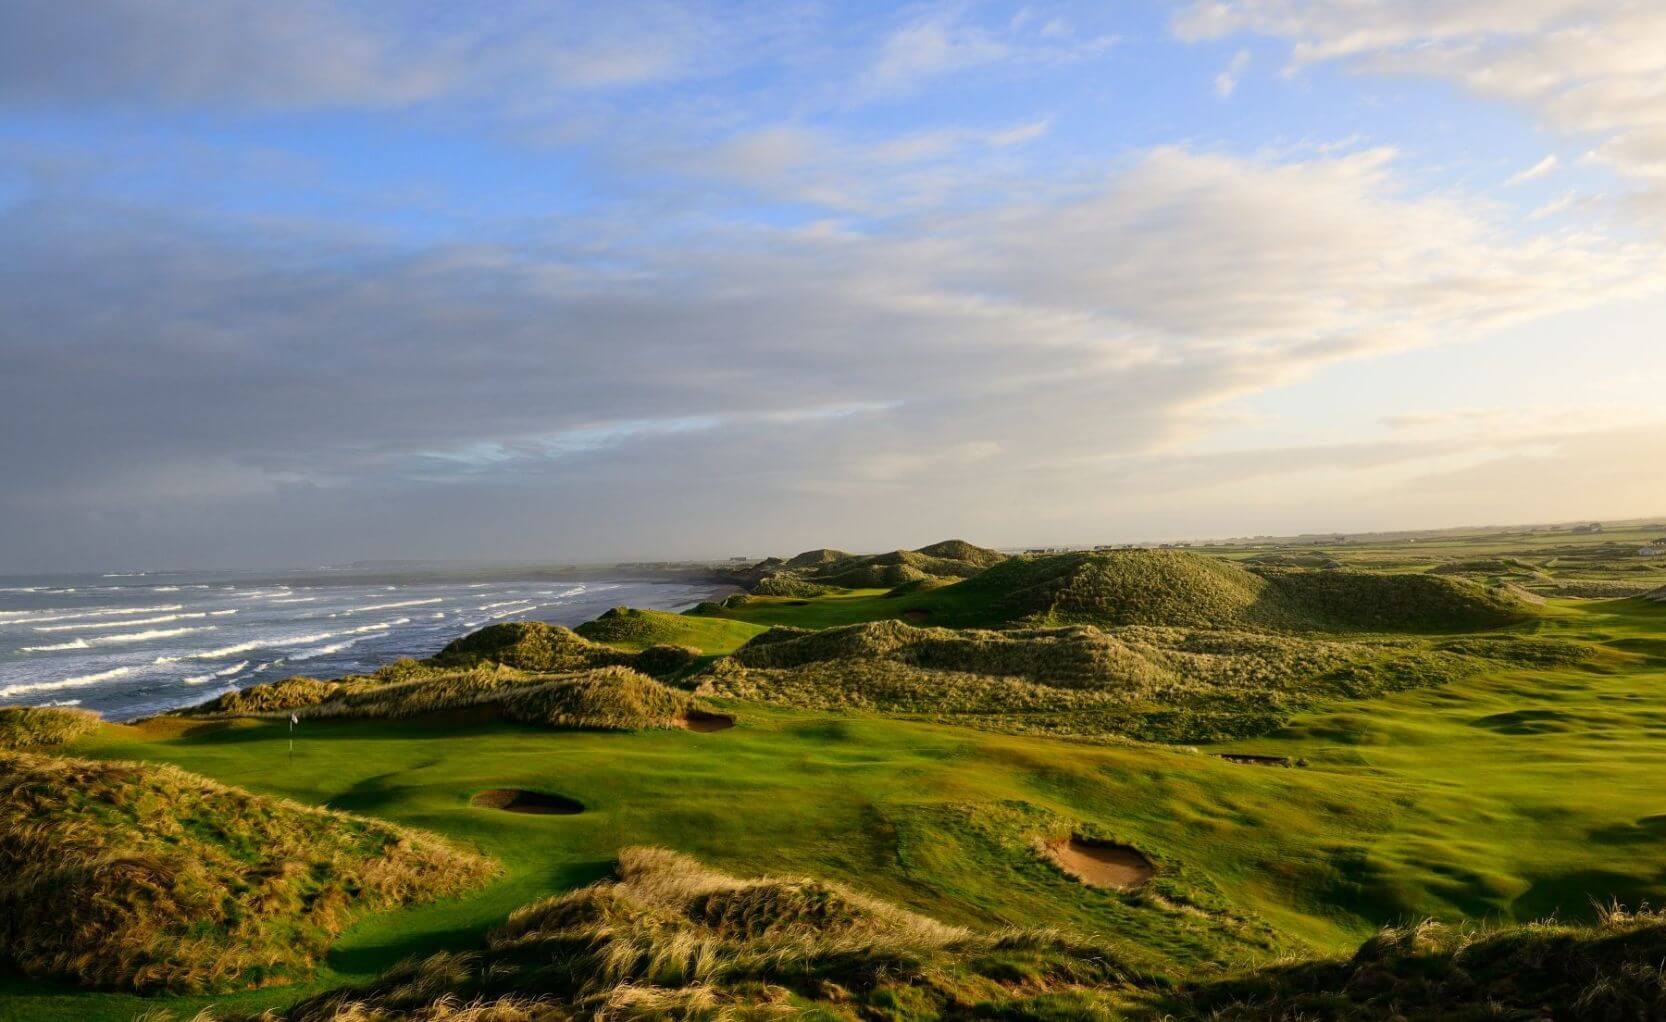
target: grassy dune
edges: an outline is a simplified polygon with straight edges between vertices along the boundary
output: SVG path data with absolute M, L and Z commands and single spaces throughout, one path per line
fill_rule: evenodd
M 97 730 L 100 719 L 96 714 L 72 708 L 28 707 L 0 707 L 0 750 L 27 750 L 59 745 Z
M 366 912 L 458 893 L 481 886 L 494 870 L 490 861 L 415 831 L 242 792 L 171 767 L 6 753 L 0 762 L 0 960 L 29 977 L 141 991 L 209 991 L 295 980 L 306 975 L 333 936 Z
M 1535 659 L 1578 665 L 1594 658 L 1591 649 L 1575 644 L 1514 638 L 1441 642 L 1396 638 L 1334 640 L 1260 633 L 1129 627 L 1106 631 L 1086 626 L 996 631 L 917 628 L 898 622 L 874 622 L 813 631 L 778 628 L 759 636 L 701 676 L 701 694 L 831 710 L 860 709 L 924 716 L 1010 731 L 1082 737 L 1126 736 L 1157 741 L 1205 741 L 1267 733 L 1299 711 L 1331 700 L 1362 699 L 1408 688 L 1446 684 L 1504 662 Z
M 608 611 L 594 620 L 578 626 L 574 632 L 593 643 L 602 643 L 631 652 L 640 652 L 659 645 L 692 647 L 702 654 L 727 654 L 763 630 L 761 626 L 735 621 L 650 610 L 619 607 Z
M 801 624 L 818 627 L 897 618 L 943 626 L 979 628 L 1081 624 L 1109 627 L 1136 625 L 1241 630 L 1437 633 L 1499 628 L 1531 622 L 1536 608 L 1508 590 L 1458 576 L 1245 566 L 1232 560 L 1173 550 L 1119 550 L 1012 557 L 954 584 L 897 594 L 856 587 L 804 601 L 755 595 L 721 605 L 703 605 L 702 613 L 762 625 Z
M 1229 1022 L 1317 1018 L 1351 1020 L 1400 1019 L 1425 1022 L 1547 1017 L 1582 1022 L 1659 1018 L 1666 1013 L 1666 915 L 1605 910 L 1595 924 L 1578 925 L 1550 922 L 1518 927 L 1476 928 L 1426 922 L 1384 930 L 1348 958 L 1274 967 L 1224 981 L 1192 986 L 1164 1005 L 1180 1017 L 1204 1017 Z
M 404 660 L 372 675 L 331 682 L 295 677 L 233 693 L 181 713 L 185 717 L 295 716 L 309 720 L 340 718 L 395 720 L 450 714 L 456 720 L 505 720 L 557 728 L 624 730 L 681 726 L 697 705 L 690 695 L 628 668 L 614 666 L 561 674 L 535 673 L 476 659 L 467 669 Z
M 988 1010 L 1018 1010 L 1030 1003 L 1067 999 L 1073 1003 L 1123 984 L 1124 974 L 1112 953 L 1044 931 L 1011 930 L 990 934 L 942 924 L 840 886 L 805 878 L 736 879 L 665 849 L 632 848 L 621 853 L 615 878 L 521 908 L 488 938 L 484 952 L 466 956 L 440 956 L 395 970 L 372 985 L 304 1001 L 279 1017 L 287 1022 L 345 1022 L 367 1018 L 417 1020 L 572 1017 L 712 1017 L 811 1012 L 849 1020 L 902 1009 L 921 1018 Z

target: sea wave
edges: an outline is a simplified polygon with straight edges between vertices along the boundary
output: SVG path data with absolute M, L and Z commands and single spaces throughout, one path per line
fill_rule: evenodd
M 46 633 L 73 631 L 83 631 L 110 627 L 119 623 L 101 620 L 61 625 L 35 626 L 34 631 Z M 209 616 L 204 612 L 174 614 L 119 622 L 120 626 L 124 627 L 166 623 L 179 620 L 200 619 Z
M 182 610 L 182 603 L 144 607 L 107 608 L 98 610 L 87 610 L 65 613 L 73 608 L 46 608 L 41 610 L 0 612 L 0 624 L 21 623 L 35 624 L 60 621 L 79 620 L 101 617 L 123 616 L 135 614 L 168 612 Z
M 236 674 L 248 666 L 249 660 L 244 660 L 232 666 L 206 674 L 184 678 L 183 683 L 190 685 L 204 684 L 219 678 L 227 677 Z
M 443 598 L 436 597 L 426 599 L 412 600 L 350 608 L 339 613 L 343 614 L 353 614 L 374 611 L 435 604 L 444 602 Z
M 83 638 L 77 638 L 67 642 L 37 646 L 27 646 L 19 647 L 19 652 L 52 652 L 90 648 L 88 641 Z
M 131 672 L 131 667 L 118 667 L 106 671 L 49 681 L 18 684 L 0 687 L 0 697 L 4 697 L 31 692 L 52 691 L 96 685 L 102 682 L 123 676 Z
M 172 629 L 154 629 L 131 633 L 114 633 L 109 635 L 92 637 L 87 641 L 100 645 L 151 641 L 216 630 L 218 626 L 183 627 Z
M 258 639 L 210 650 L 205 650 L 174 656 L 159 656 L 152 662 L 159 664 L 196 660 L 209 660 L 238 654 L 256 649 L 273 647 L 281 644 L 283 640 Z
M 362 636 L 333 644 L 293 656 L 289 659 L 296 661 L 305 661 L 319 658 L 343 651 L 363 641 L 367 636 Z

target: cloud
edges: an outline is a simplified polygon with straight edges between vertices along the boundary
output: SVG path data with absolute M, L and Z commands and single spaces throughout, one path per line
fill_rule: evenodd
M 1329 363 L 1411 345 L 1448 343 L 1659 281 L 1648 255 L 1579 235 L 1521 239 L 1460 200 L 1408 193 L 1382 150 L 1282 161 L 1158 147 L 1079 190 L 952 213 L 930 206 L 870 232 L 728 225 L 718 232 L 668 229 L 656 208 L 642 220 L 569 221 L 515 244 L 411 248 L 295 223 L 194 218 L 77 195 L 43 194 L 0 211 L 0 346 L 8 355 L 0 383 L 0 536 L 29 537 L 0 551 L 11 569 L 143 559 L 191 563 L 434 554 L 549 557 L 645 554 L 643 535 L 670 554 L 807 539 L 893 545 L 919 523 L 1022 543 L 1013 530 L 1090 531 L 1143 500 L 1155 516 L 1163 475 L 1150 460 L 1214 429 L 1223 403 L 1298 379 Z
M 809 127 L 789 124 L 748 131 L 712 144 L 659 151 L 654 157 L 667 167 L 750 189 L 771 199 L 811 203 L 841 211 L 880 214 L 943 204 L 976 191 L 986 202 L 994 185 L 1020 186 L 1024 165 L 1015 161 L 1017 151 L 1046 134 L 1051 121 L 1041 118 L 990 129 L 955 128 L 915 132 L 864 141 Z
M 1666 8 L 1652 0 L 1413 0 L 1399 3 L 1361 4 L 1343 0 L 1200 0 L 1178 13 L 1173 28 L 1184 39 L 1220 39 L 1248 32 L 1291 39 L 1293 66 L 1340 59 L 1361 71 L 1432 77 L 1454 81 L 1481 95 L 1525 104 L 1553 128 L 1568 134 L 1608 136 L 1596 149 L 1599 157 L 1621 175 L 1636 181 L 1647 203 L 1666 209 L 1666 188 L 1657 155 L 1666 147 Z
M 929 17 L 901 26 L 884 39 L 873 62 L 859 83 L 859 89 L 866 95 L 881 95 L 909 89 L 926 79 L 1007 59 L 1011 52 L 1010 46 L 977 27 L 961 24 L 947 17 Z
M 932 79 L 999 65 L 1038 66 L 1101 56 L 1117 43 L 1115 36 L 1079 33 L 1061 18 L 1040 19 L 1022 10 L 1004 25 L 988 26 L 972 22 L 959 7 L 914 14 L 887 34 L 878 42 L 877 51 L 854 83 L 853 99 L 866 102 L 908 94 Z
M 91 0 L 72 6 L 29 3 L 0 5 L 0 103 L 135 106 L 147 104 L 290 110 L 328 107 L 391 108 L 439 100 L 492 98 L 493 104 L 535 108 L 564 93 L 638 86 L 694 73 L 735 52 L 740 28 L 696 5 L 634 0 L 609 5 L 516 3 L 494 4 L 489 18 L 438 9 L 410 18 L 408 9 L 336 0 Z M 758 35 L 776 30 L 775 19 L 760 17 Z
M 1246 49 L 1240 49 L 1220 73 L 1214 78 L 1214 88 L 1217 95 L 1223 99 L 1231 97 L 1236 90 L 1239 80 L 1251 61 L 1251 53 Z
M 1526 168 L 1511 176 L 1505 183 L 1507 187 L 1514 187 L 1547 177 L 1559 168 L 1559 158 L 1554 154 L 1550 154 L 1530 167 Z

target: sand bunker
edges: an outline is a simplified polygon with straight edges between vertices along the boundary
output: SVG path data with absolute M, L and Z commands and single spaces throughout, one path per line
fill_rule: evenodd
M 1090 886 L 1124 890 L 1140 887 L 1154 877 L 1154 868 L 1146 856 L 1130 846 L 1082 839 L 1073 836 L 1066 840 L 1053 841 L 1045 845 L 1045 854 L 1068 874 Z
M 581 813 L 584 808 L 581 803 L 562 796 L 540 792 L 515 789 L 493 789 L 476 793 L 469 802 L 472 806 L 521 813 L 543 815 L 573 815 Z
M 1230 762 L 1249 765 L 1289 767 L 1295 766 L 1290 757 L 1262 755 L 1227 753 L 1223 753 L 1218 757 Z
M 731 715 L 698 710 L 689 710 L 678 721 L 679 726 L 694 732 L 709 733 L 728 729 L 735 726 L 735 718 Z

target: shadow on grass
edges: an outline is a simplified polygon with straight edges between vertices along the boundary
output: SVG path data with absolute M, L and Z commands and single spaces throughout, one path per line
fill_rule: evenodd
M 1535 919 L 1555 917 L 1569 922 L 1591 922 L 1599 916 L 1599 907 L 1615 903 L 1631 909 L 1662 903 L 1666 888 L 1661 882 L 1607 870 L 1580 870 L 1540 879 L 1514 901 L 1510 908 L 1517 919 Z
M 379 974 L 408 959 L 425 957 L 439 951 L 463 951 L 477 949 L 483 944 L 486 933 L 503 922 L 505 914 L 473 924 L 443 926 L 438 919 L 434 928 L 417 928 L 377 943 L 340 945 L 328 953 L 326 960 L 331 968 L 344 974 L 369 976 Z M 596 859 L 562 864 L 552 871 L 544 892 L 527 897 L 527 903 L 594 883 L 612 874 L 615 866 L 613 859 Z

